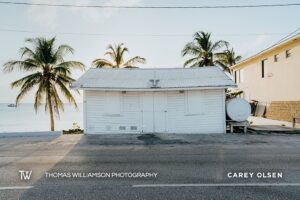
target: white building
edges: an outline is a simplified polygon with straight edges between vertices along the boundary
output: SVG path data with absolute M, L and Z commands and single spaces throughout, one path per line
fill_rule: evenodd
M 192 68 L 136 69 L 90 69 L 71 86 L 83 90 L 84 104 L 84 129 L 86 134 L 117 133 L 225 133 L 226 126 L 225 117 L 225 88 L 237 86 L 219 67 L 205 67 L 201 68 Z

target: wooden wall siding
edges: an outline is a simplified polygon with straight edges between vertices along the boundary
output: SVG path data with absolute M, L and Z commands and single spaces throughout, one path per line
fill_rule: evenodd
M 188 109 L 193 106 L 186 105 L 189 103 L 187 98 L 188 92 L 183 93 L 185 94 L 178 95 L 178 93 L 168 93 L 168 105 L 167 120 L 168 132 L 173 133 L 225 133 L 225 123 L 224 94 L 223 90 L 203 90 L 201 91 L 188 91 L 191 92 L 200 94 L 198 95 L 193 95 L 194 97 L 198 97 L 198 102 L 196 110 L 201 111 L 196 113 Z
M 223 89 L 215 89 L 213 90 L 200 90 L 180 92 L 179 91 L 161 92 L 153 92 L 154 96 L 153 102 L 159 103 L 161 105 L 152 106 L 159 114 L 153 116 L 155 124 L 156 130 L 171 133 L 225 133 L 225 93 Z M 142 111 L 147 112 L 153 108 L 149 103 L 149 94 L 152 92 L 125 92 L 127 93 L 116 92 L 85 91 L 85 123 L 85 129 L 88 134 L 105 133 L 140 133 L 147 129 L 145 127 L 146 125 L 149 131 L 149 125 L 142 120 L 151 120 L 151 116 L 146 119 Z M 110 105 L 110 102 L 117 102 L 116 98 L 119 98 L 120 105 L 120 113 L 116 113 L 115 105 Z M 113 115 L 108 112 L 110 109 L 114 110 Z M 197 113 L 190 109 L 194 106 Z M 160 95 L 158 99 L 155 100 L 155 95 Z M 132 127 L 136 127 L 136 130 L 132 130 Z M 189 105 L 191 102 L 193 105 Z

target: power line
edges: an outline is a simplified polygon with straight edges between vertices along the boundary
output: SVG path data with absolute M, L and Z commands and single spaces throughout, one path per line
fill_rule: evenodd
M 23 33 L 42 34 L 64 35 L 68 35 L 87 36 L 123 36 L 142 37 L 185 37 L 192 36 L 192 34 L 182 33 L 184 34 L 174 34 L 168 33 L 164 34 L 154 33 L 147 33 L 149 34 L 143 33 L 90 33 L 70 32 L 54 32 L 34 31 L 27 30 L 13 29 L 6 29 L 0 28 L 0 32 L 8 32 Z M 215 34 L 213 35 L 220 36 L 240 36 L 244 37 L 251 36 L 270 35 L 284 35 L 288 33 L 232 33 L 234 34 L 229 33 L 225 33 L 223 34 Z
M 280 43 L 281 43 L 281 42 L 293 37 L 298 34 L 298 31 L 300 31 L 300 27 L 298 27 L 298 28 L 287 35 L 281 39 L 272 46 L 274 46 Z
M 300 6 L 300 3 L 294 3 L 274 4 L 266 4 L 246 5 L 225 5 L 205 6 L 132 6 L 112 5 L 88 5 L 68 4 L 56 4 L 36 3 L 18 2 L 10 1 L 1 1 L 0 4 L 18 5 L 29 6 L 40 6 L 55 7 L 86 8 L 97 8 L 108 9 L 106 8 L 113 9 L 219 9 L 240 8 L 255 8 L 276 7 L 285 7 L 296 6 Z

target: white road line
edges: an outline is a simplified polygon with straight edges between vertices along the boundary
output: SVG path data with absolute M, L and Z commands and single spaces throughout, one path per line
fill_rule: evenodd
M 269 186 L 281 187 L 294 186 L 300 186 L 300 183 L 214 183 L 210 184 L 145 184 L 133 185 L 131 186 L 137 188 L 156 187 L 250 187 Z
M 33 188 L 33 186 L 13 186 L 9 187 L 0 187 L 0 190 L 24 190 Z

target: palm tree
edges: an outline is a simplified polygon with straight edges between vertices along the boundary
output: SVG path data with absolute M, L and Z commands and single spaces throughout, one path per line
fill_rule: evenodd
M 84 66 L 81 62 L 73 61 L 65 61 L 64 58 L 67 54 L 74 52 L 73 48 L 67 45 L 61 45 L 55 48 L 55 37 L 50 39 L 40 38 L 26 39 L 25 41 L 32 44 L 33 48 L 26 47 L 20 48 L 21 60 L 16 60 L 10 61 L 4 64 L 3 72 L 11 72 L 14 70 L 18 70 L 32 73 L 24 77 L 11 83 L 11 87 L 14 88 L 20 87 L 20 92 L 16 98 L 16 105 L 18 105 L 25 95 L 32 90 L 36 89 L 34 100 L 34 107 L 36 112 L 41 105 L 45 102 L 45 111 L 49 111 L 50 115 L 50 123 L 51 131 L 54 131 L 54 112 L 58 118 L 59 116 L 59 111 L 64 109 L 64 104 L 60 97 L 60 94 L 64 96 L 69 102 L 77 108 L 76 102 L 68 87 L 74 80 L 71 76 L 71 69 L 77 69 L 84 70 Z
M 214 61 L 214 56 L 217 50 L 218 50 L 222 47 L 227 44 L 227 42 L 222 40 L 215 42 L 211 41 L 211 35 L 212 34 L 201 31 L 200 32 L 196 32 L 194 35 L 193 41 L 186 44 L 182 51 L 182 56 L 189 56 L 189 59 L 185 61 L 184 66 L 185 67 L 189 66 L 190 67 L 195 67 L 212 66 L 216 64 L 215 59 Z
M 123 43 L 120 43 L 120 44 L 112 46 L 113 45 L 109 45 L 107 48 L 107 50 L 104 55 L 108 55 L 111 59 L 111 61 L 107 60 L 108 59 L 101 58 L 95 59 L 91 64 L 97 68 L 119 68 L 123 67 L 128 68 L 136 68 L 135 64 L 139 63 L 143 64 L 146 63 L 146 59 L 138 56 L 133 57 L 126 61 L 124 61 L 124 54 L 129 51 L 127 47 L 125 47 Z
M 226 71 L 230 73 L 232 73 L 232 70 L 229 68 L 234 65 L 242 59 L 242 57 L 238 55 L 237 57 L 233 48 L 230 49 L 228 45 L 226 45 L 226 50 L 220 53 L 216 53 L 217 61 L 216 61 L 218 65 L 219 65 Z

